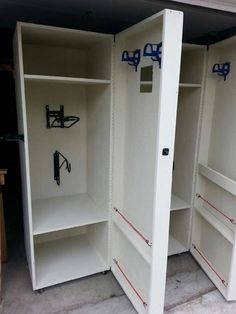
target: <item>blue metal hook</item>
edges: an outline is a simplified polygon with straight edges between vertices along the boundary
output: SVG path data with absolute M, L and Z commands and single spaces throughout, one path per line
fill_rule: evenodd
M 161 58 L 162 52 L 161 50 L 162 46 L 162 42 L 158 43 L 160 44 L 155 44 L 147 43 L 144 47 L 143 56 L 147 56 L 151 57 L 151 60 L 156 61 L 159 63 L 159 68 L 161 68 Z
M 226 81 L 226 78 L 230 71 L 230 62 L 224 62 L 226 63 L 218 64 L 214 64 L 213 69 L 212 67 L 212 72 L 215 73 L 216 73 L 220 76 L 223 76 L 224 77 L 224 81 Z
M 140 62 L 141 56 L 141 50 L 139 49 L 134 50 L 136 51 L 126 51 L 128 50 L 123 51 L 121 61 L 126 62 L 130 65 L 135 67 L 135 72 L 137 72 L 137 68 Z

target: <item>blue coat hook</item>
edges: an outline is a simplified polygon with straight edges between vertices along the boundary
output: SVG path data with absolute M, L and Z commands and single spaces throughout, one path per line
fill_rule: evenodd
M 140 62 L 141 56 L 141 50 L 139 49 L 134 50 L 136 51 L 126 51 L 128 50 L 123 51 L 121 61 L 126 62 L 128 62 L 128 64 L 135 67 L 135 71 L 137 72 L 137 68 Z
M 224 77 L 224 81 L 226 81 L 226 78 L 230 71 L 230 63 L 228 62 L 220 64 L 214 64 L 213 69 L 212 67 L 212 72 L 215 73 L 216 73 L 220 76 L 223 76 Z
M 147 56 L 151 57 L 151 60 L 156 61 L 159 63 L 159 68 L 161 68 L 161 58 L 162 52 L 161 50 L 162 46 L 162 42 L 158 43 L 160 44 L 155 44 L 147 43 L 144 47 L 143 56 Z

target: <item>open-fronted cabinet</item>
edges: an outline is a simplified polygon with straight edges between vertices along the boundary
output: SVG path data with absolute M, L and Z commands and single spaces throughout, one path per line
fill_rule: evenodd
M 234 116 L 236 108 L 233 102 L 234 96 L 236 38 L 211 46 L 208 52 L 205 46 L 182 44 L 182 12 L 165 10 L 114 36 L 110 35 L 22 23 L 17 24 L 14 42 L 19 131 L 25 138 L 20 144 L 23 188 L 25 241 L 28 262 L 34 290 L 105 271 L 110 269 L 139 313 L 163 313 L 164 304 L 167 257 L 189 251 L 228 300 L 236 299 L 235 274 L 235 211 L 236 179 L 233 164 L 236 147 L 233 141 L 235 130 Z
M 115 36 L 18 22 L 15 35 L 16 88 L 18 104 L 19 132 L 24 135 L 24 142 L 20 142 L 24 196 L 25 241 L 28 261 L 34 291 L 63 282 L 111 269 L 139 313 L 161 313 L 163 308 L 168 239 L 170 198 L 180 59 L 183 16 L 181 12 L 166 10 Z

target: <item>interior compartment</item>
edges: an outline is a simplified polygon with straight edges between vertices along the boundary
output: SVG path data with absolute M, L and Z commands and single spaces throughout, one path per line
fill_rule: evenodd
M 201 84 L 197 86 L 190 84 L 194 82 L 201 83 L 203 75 L 203 69 L 205 50 L 202 46 L 189 45 L 184 44 L 182 52 L 181 77 L 186 84 L 180 84 L 178 102 L 176 126 L 175 143 L 173 171 L 172 184 L 172 191 L 171 206 L 168 256 L 182 253 L 189 250 L 189 246 L 191 226 L 192 204 L 194 185 L 194 178 L 196 169 L 197 151 L 199 128 L 199 119 L 202 93 Z M 193 63 L 195 67 L 195 61 L 201 63 L 200 69 L 194 70 L 189 65 Z M 201 59 L 196 61 L 199 57 Z
M 107 35 L 87 32 L 81 32 L 63 29 L 63 33 L 60 28 L 35 27 L 26 25 L 22 27 L 22 38 L 24 74 L 51 76 L 71 77 L 109 80 L 111 77 L 111 44 L 112 46 L 111 36 Z
M 34 237 L 35 259 L 35 275 L 36 284 L 35 289 L 39 289 L 77 278 L 86 276 L 107 270 L 109 268 L 108 263 L 108 248 L 107 233 L 108 231 L 107 222 L 82 227 L 39 235 Z
M 169 256 L 182 253 L 188 251 L 189 245 L 190 220 L 190 208 L 187 208 L 189 209 L 185 209 L 176 211 L 171 211 L 170 218 L 169 244 L 168 255 Z
M 204 63 L 205 50 L 203 46 L 197 45 L 188 44 L 184 44 L 182 50 L 181 65 L 180 80 L 180 84 L 189 84 L 190 86 L 196 84 L 200 86 L 201 86 L 202 82 L 203 75 Z
M 33 215 L 33 227 L 35 233 L 41 233 L 107 220 L 109 207 L 110 143 L 110 85 L 88 86 L 47 83 L 26 83 L 26 98 L 29 146 L 30 169 Z M 72 115 L 80 117 L 80 121 L 68 129 L 64 128 L 46 128 L 46 114 L 45 107 L 46 103 L 50 106 L 50 110 L 57 110 L 60 104 L 64 105 L 65 115 Z M 63 166 L 60 170 L 61 181 L 59 187 L 54 179 L 53 166 L 54 168 L 53 155 L 56 150 L 60 151 L 71 162 L 71 173 L 67 172 Z
M 110 85 L 103 84 L 87 86 L 81 85 L 62 84 L 43 82 L 27 82 L 25 87 L 30 167 L 30 175 L 34 240 L 35 278 L 34 289 L 38 289 L 66 281 L 93 274 L 108 269 L 108 221 L 110 205 L 109 197 L 110 193 L 110 118 L 111 111 L 110 102 Z M 70 128 L 47 128 L 46 113 L 46 104 L 53 111 L 64 105 L 64 116 L 75 116 L 81 119 Z M 71 173 L 67 172 L 61 160 L 60 179 L 60 186 L 54 179 L 55 172 L 54 153 L 56 149 L 65 156 L 71 164 Z

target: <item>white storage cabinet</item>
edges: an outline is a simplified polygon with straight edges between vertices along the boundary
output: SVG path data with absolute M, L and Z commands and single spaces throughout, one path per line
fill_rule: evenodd
M 192 254 L 228 301 L 236 298 L 236 288 L 233 280 L 235 271 L 234 228 L 234 218 L 229 221 L 226 217 L 235 217 L 235 181 L 233 162 L 236 147 L 233 142 L 235 107 L 233 103 L 235 76 L 235 52 L 236 42 L 234 38 L 213 46 L 207 51 L 206 47 L 186 44 L 182 45 L 182 12 L 165 10 L 114 36 L 74 30 L 22 23 L 17 24 L 14 42 L 19 129 L 25 140 L 20 143 L 23 189 L 26 252 L 34 290 L 104 271 L 111 270 L 138 312 L 151 314 L 163 313 L 165 289 L 167 257 L 191 250 Z M 231 62 L 231 70 L 226 79 L 212 72 L 213 64 Z

